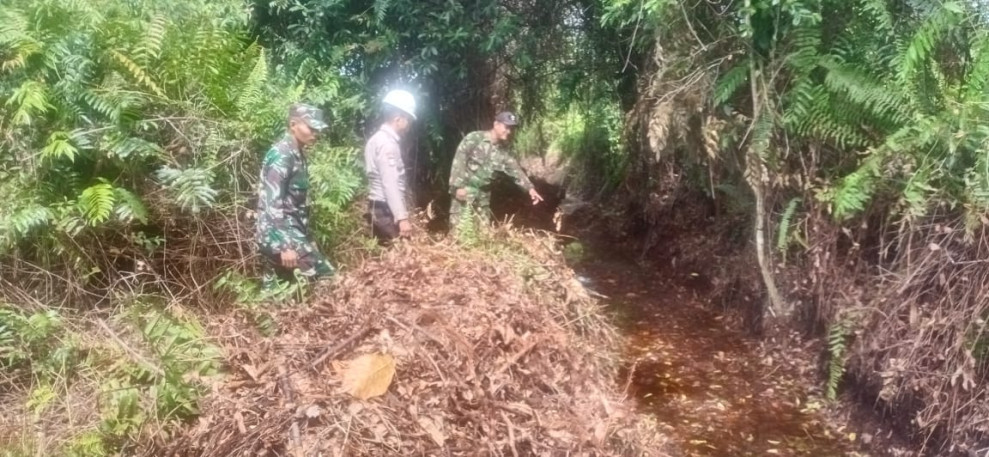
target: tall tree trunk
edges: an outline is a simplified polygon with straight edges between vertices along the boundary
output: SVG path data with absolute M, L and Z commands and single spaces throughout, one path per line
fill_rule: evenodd
M 759 68 L 755 58 L 750 60 L 750 85 L 753 115 L 750 130 L 751 137 L 745 158 L 745 178 L 751 189 L 755 198 L 755 217 L 754 230 L 756 253 L 760 270 L 769 300 L 768 306 L 764 306 L 764 314 L 768 311 L 773 317 L 780 317 L 788 315 L 790 310 L 775 284 L 771 261 L 767 255 L 766 240 L 766 230 L 765 185 L 768 181 L 764 164 L 768 141 L 764 144 L 757 136 L 759 132 L 757 127 L 762 120 L 762 116 L 772 115 L 764 112 L 768 103 L 764 103 L 764 96 L 765 86 L 761 69 Z M 751 0 L 746 0 L 746 10 L 751 11 Z

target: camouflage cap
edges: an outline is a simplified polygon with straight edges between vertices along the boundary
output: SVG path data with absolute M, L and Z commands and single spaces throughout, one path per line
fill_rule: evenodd
M 310 105 L 298 103 L 300 104 L 293 104 L 289 109 L 289 120 L 298 119 L 303 120 L 310 128 L 319 131 L 329 127 L 324 118 L 323 111 Z
M 518 118 L 513 112 L 507 111 L 503 111 L 495 116 L 495 121 L 496 121 L 508 126 L 514 126 L 518 124 Z

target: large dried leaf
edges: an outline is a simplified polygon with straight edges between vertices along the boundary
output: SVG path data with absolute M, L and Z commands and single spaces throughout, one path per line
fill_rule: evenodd
M 364 400 L 384 394 L 390 385 L 395 373 L 395 360 L 388 354 L 365 354 L 344 364 L 340 373 L 342 380 L 342 390 L 357 398 Z

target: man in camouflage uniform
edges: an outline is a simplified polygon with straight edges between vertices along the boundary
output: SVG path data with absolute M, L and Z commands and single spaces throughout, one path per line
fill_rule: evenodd
M 290 107 L 287 133 L 268 150 L 264 157 L 261 170 L 258 206 L 257 237 L 260 252 L 264 258 L 262 283 L 265 290 L 276 288 L 278 279 L 290 281 L 294 280 L 296 273 L 308 278 L 330 277 L 334 271 L 331 264 L 317 249 L 309 233 L 309 209 L 307 203 L 309 177 L 304 150 L 315 142 L 317 133 L 327 127 L 321 110 L 305 104 L 295 104 Z
M 514 128 L 518 125 L 517 115 L 507 111 L 500 113 L 496 116 L 491 130 L 472 132 L 465 136 L 458 147 L 452 164 L 449 188 L 451 195 L 450 224 L 454 229 L 459 225 L 461 216 L 466 206 L 470 206 L 473 214 L 479 215 L 485 221 L 490 215 L 490 188 L 496 171 L 504 173 L 513 179 L 515 183 L 527 191 L 534 206 L 543 200 L 514 157 L 510 155 L 508 143 Z

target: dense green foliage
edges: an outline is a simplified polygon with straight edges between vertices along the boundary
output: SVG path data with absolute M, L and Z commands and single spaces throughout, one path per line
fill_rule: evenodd
M 165 8 L 153 2 L 82 1 L 70 2 L 26 2 L 8 2 L 1 14 L 0 43 L 4 48 L 0 91 L 8 95 L 3 104 L 0 170 L 4 199 L 0 204 L 0 255 L 18 257 L 48 268 L 60 265 L 80 276 L 109 269 L 105 258 L 93 249 L 93 240 L 124 238 L 134 251 L 121 254 L 133 262 L 142 262 L 161 276 L 166 263 L 187 253 L 179 244 L 168 259 L 161 250 L 173 222 L 196 224 L 226 220 L 221 226 L 236 233 L 213 233 L 213 238 L 246 242 L 251 229 L 237 230 L 236 221 L 251 200 L 259 152 L 276 139 L 285 122 L 285 106 L 300 99 L 332 104 L 338 114 L 359 108 L 359 103 L 343 99 L 334 80 L 308 89 L 291 74 L 271 74 L 266 50 L 251 42 L 247 33 L 249 16 L 240 2 L 179 2 Z M 323 229 L 337 227 L 342 208 L 350 201 L 361 184 L 354 166 L 354 141 L 343 125 L 314 157 L 312 173 L 320 178 L 314 192 L 315 211 Z M 322 230 L 321 241 L 332 242 L 329 231 Z
M 252 209 L 260 155 L 284 131 L 286 106 L 301 99 L 329 107 L 342 118 L 311 156 L 312 200 L 317 239 L 329 249 L 353 237 L 357 221 L 347 210 L 363 183 L 356 162 L 355 114 L 362 107 L 357 92 L 343 92 L 340 76 L 315 82 L 285 70 L 273 71 L 269 52 L 254 42 L 249 33 L 250 13 L 240 1 L 127 2 L 114 0 L 42 1 L 10 0 L 0 10 L 0 201 L 0 362 L 2 390 L 26 391 L 27 409 L 35 413 L 21 433 L 3 437 L 4 455 L 109 455 L 196 416 L 203 378 L 217 373 L 219 350 L 204 341 L 205 335 L 193 316 L 176 317 L 160 309 L 231 298 L 253 301 L 259 295 L 230 297 L 249 287 L 206 287 L 217 278 L 252 277 L 254 261 Z M 36 433 L 40 418 L 50 416 L 70 425 Z M 71 416 L 92 411 L 98 423 Z

